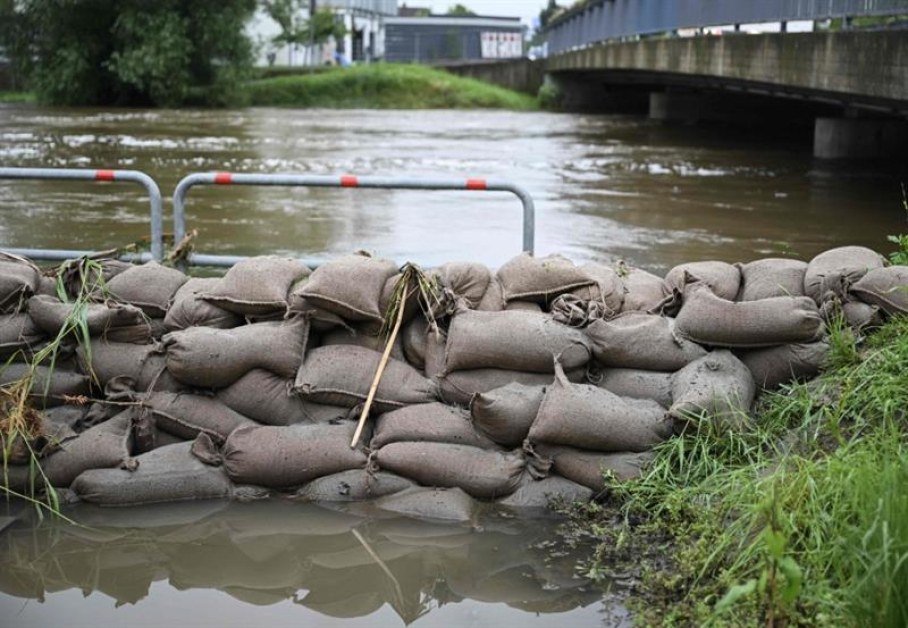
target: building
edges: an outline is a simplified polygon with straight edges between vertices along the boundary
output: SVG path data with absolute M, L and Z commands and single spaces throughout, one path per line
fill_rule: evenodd
M 480 16 L 462 17 L 432 15 L 421 17 L 384 17 L 384 60 L 390 62 L 431 63 L 449 61 L 517 58 L 523 56 L 523 37 L 524 29 L 519 18 Z

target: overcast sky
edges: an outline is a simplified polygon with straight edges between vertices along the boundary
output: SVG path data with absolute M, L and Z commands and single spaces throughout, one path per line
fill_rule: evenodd
M 459 3 L 480 15 L 486 15 L 508 17 L 520 17 L 523 23 L 530 26 L 533 20 L 547 4 L 547 0 L 530 0 L 526 1 L 512 0 L 406 0 L 406 4 L 411 7 L 428 7 L 435 13 L 445 13 L 449 7 Z M 402 0 L 399 4 L 404 4 Z

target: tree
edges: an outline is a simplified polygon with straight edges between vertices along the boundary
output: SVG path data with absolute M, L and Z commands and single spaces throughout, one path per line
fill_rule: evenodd
M 255 0 L 201 0 L 190 2 L 170 0 L 18 0 L 12 3 L 18 36 L 27 35 L 29 45 L 10 51 L 16 63 L 29 69 L 29 82 L 41 101 L 53 104 L 105 104 L 173 106 L 183 104 L 226 105 L 236 100 L 240 82 L 248 75 L 252 60 L 252 46 L 243 29 L 255 10 Z
M 327 8 L 317 9 L 309 19 L 303 19 L 299 17 L 305 7 L 307 11 L 312 7 L 308 0 L 263 0 L 262 7 L 266 14 L 277 23 L 281 30 L 279 34 L 272 38 L 272 42 L 275 46 L 280 47 L 288 45 L 297 46 L 321 45 L 327 42 L 329 38 L 333 37 L 337 40 L 341 39 L 347 33 L 344 24 L 336 20 L 333 12 Z
M 446 14 L 450 16 L 465 17 L 476 16 L 476 13 L 465 6 L 461 4 L 456 4 L 456 5 L 449 7 Z

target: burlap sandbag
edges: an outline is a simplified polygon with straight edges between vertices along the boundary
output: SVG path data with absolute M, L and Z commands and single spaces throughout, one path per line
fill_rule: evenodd
M 374 459 L 382 470 L 388 470 L 412 479 L 425 486 L 446 487 L 458 487 L 474 497 L 485 499 L 492 499 L 510 494 L 516 489 L 525 466 L 525 460 L 519 452 L 509 453 L 456 444 L 419 442 L 401 442 L 387 445 L 374 453 Z
M 169 331 L 175 331 L 197 326 L 201 326 L 227 329 L 239 326 L 244 322 L 242 316 L 222 308 L 202 297 L 216 288 L 223 280 L 219 278 L 197 278 L 193 277 L 181 286 L 175 294 L 172 302 L 164 319 L 165 328 Z
M 767 298 L 786 296 L 804 296 L 804 278 L 808 264 L 801 260 L 778 258 L 766 258 L 739 265 L 741 273 L 741 284 L 736 301 L 754 301 Z
M 874 251 L 865 247 L 855 246 L 847 246 L 831 249 L 819 254 L 811 260 L 805 273 L 804 284 L 805 294 L 813 299 L 818 305 L 833 297 L 846 301 L 849 289 L 871 270 L 882 268 L 885 261 L 883 257 Z
M 525 440 L 536 417 L 545 394 L 545 386 L 528 386 L 517 383 L 511 383 L 505 386 L 474 395 L 470 403 L 470 412 L 476 429 L 495 442 L 508 447 L 518 447 Z
M 581 265 L 581 270 L 595 283 L 572 290 L 571 294 L 585 301 L 594 301 L 600 303 L 604 306 L 605 318 L 613 317 L 621 311 L 625 297 L 625 290 L 624 285 L 617 272 L 608 266 L 593 262 Z
M 162 347 L 156 344 L 146 345 L 139 345 L 128 343 L 115 343 L 100 339 L 93 339 L 88 348 L 80 347 L 77 351 L 82 371 L 94 376 L 102 387 L 107 386 L 110 381 L 116 378 L 127 378 L 133 381 L 134 391 L 141 392 L 152 390 L 179 391 L 186 387 L 177 381 L 166 371 L 166 362 Z
M 559 295 L 579 287 L 591 285 L 596 281 L 570 260 L 559 255 L 552 255 L 541 258 L 536 258 L 527 253 L 522 253 L 504 264 L 498 271 L 496 275 L 502 287 L 504 302 L 516 301 L 531 301 L 547 303 Z
M 105 506 L 125 506 L 206 499 L 229 498 L 232 493 L 232 485 L 223 468 L 206 465 L 191 453 L 193 443 L 187 442 L 162 447 L 131 459 L 126 469 L 96 469 L 83 472 L 74 481 L 71 488 L 82 501 Z
M 738 357 L 749 369 L 757 386 L 767 389 L 773 389 L 785 383 L 808 380 L 817 375 L 827 360 L 830 350 L 829 344 L 824 341 L 805 344 L 791 344 L 739 352 Z
M 388 339 L 381 334 L 377 334 L 367 327 L 359 326 L 352 328 L 337 328 L 322 334 L 320 341 L 320 346 L 345 345 L 350 345 L 362 347 L 383 353 Z M 398 334 L 392 346 L 390 356 L 397 360 L 406 361 L 403 346 L 403 334 Z
M 452 297 L 462 299 L 470 309 L 475 309 L 481 302 L 491 282 L 491 273 L 487 267 L 481 264 L 469 262 L 449 262 L 429 271 L 428 276 L 436 281 L 442 292 Z
M 476 431 L 469 413 L 464 410 L 435 402 L 404 407 L 381 415 L 375 421 L 373 435 L 369 447 L 374 450 L 395 442 L 430 442 L 460 444 L 489 449 L 497 448 L 496 443 Z
M 652 399 L 664 407 L 669 407 L 672 402 L 672 379 L 673 373 L 638 369 L 614 368 L 602 368 L 590 373 L 590 383 L 620 396 L 641 399 Z
M 287 297 L 292 284 L 310 275 L 310 269 L 296 259 L 277 256 L 258 256 L 241 261 L 229 269 L 223 278 L 209 291 L 203 295 L 204 299 L 223 309 L 242 315 L 258 316 L 276 312 L 285 312 L 288 306 Z
M 91 337 L 101 337 L 113 342 L 122 342 L 140 344 L 146 344 L 152 342 L 152 331 L 146 315 L 137 306 L 115 303 L 90 303 L 84 307 L 84 318 L 79 318 L 80 324 L 83 320 Z M 50 336 L 56 338 L 66 324 L 68 319 L 72 320 L 74 304 L 61 302 L 58 298 L 40 295 L 29 298 L 28 307 L 29 315 L 40 329 Z M 73 333 L 81 333 L 80 328 L 76 328 Z
M 293 392 L 293 379 L 284 378 L 264 369 L 253 369 L 229 386 L 217 392 L 216 397 L 231 409 L 262 424 L 282 426 L 303 422 L 312 422 L 308 412 L 309 405 Z
M 7 312 L 18 311 L 28 298 L 34 294 L 39 287 L 41 274 L 38 268 L 27 259 L 8 253 L 0 251 L 0 312 Z
M 837 298 L 833 297 L 823 302 L 819 308 L 820 315 L 828 325 L 838 325 L 838 319 L 843 318 L 846 324 L 856 330 L 860 331 L 881 326 L 883 322 L 883 313 L 878 306 L 869 304 L 859 300 L 842 302 Z
M 406 361 L 412 366 L 418 370 L 424 370 L 426 363 L 427 335 L 429 331 L 429 325 L 423 316 L 417 316 L 404 327 L 401 332 L 401 347 Z
M 572 446 L 607 452 L 629 451 L 638 452 L 647 450 L 671 436 L 672 424 L 665 416 L 665 409 L 654 401 L 621 397 L 591 385 L 569 383 L 559 367 L 554 383 L 548 387 L 536 418 L 530 429 L 528 437 L 531 441 Z
M 397 493 L 417 486 L 413 481 L 388 472 L 371 472 L 365 469 L 353 469 L 318 478 L 308 483 L 294 493 L 293 497 L 301 501 L 310 502 L 356 502 L 379 498 Z
M 340 327 L 348 327 L 347 323 L 339 315 L 319 307 L 297 293 L 297 289 L 295 286 L 288 297 L 288 316 L 297 313 L 305 316 L 309 319 L 312 330 L 316 332 L 321 333 Z M 305 283 L 305 279 L 296 285 L 300 287 Z
M 481 300 L 475 309 L 479 311 L 502 311 L 505 307 L 505 303 L 501 285 L 498 279 L 493 276 Z
M 755 382 L 750 370 L 728 350 L 716 350 L 678 371 L 673 377 L 673 404 L 669 410 L 669 414 L 678 421 L 678 428 L 684 429 L 688 420 L 703 414 L 732 427 L 744 425 L 755 395 Z
M 544 386 L 552 383 L 554 375 L 550 373 L 532 373 L 528 372 L 497 369 L 475 369 L 471 370 L 458 371 L 436 378 L 438 386 L 438 395 L 445 403 L 467 406 L 475 394 L 485 393 L 512 383 L 517 383 L 529 386 Z M 573 382 L 580 382 L 584 380 L 586 373 L 585 368 L 571 370 L 567 372 L 568 379 Z
M 356 425 L 353 421 L 340 424 L 295 425 L 286 427 L 264 426 L 244 427 L 236 430 L 229 436 L 223 448 L 224 465 L 231 479 L 236 482 L 268 487 L 285 488 L 298 487 L 317 478 L 352 469 L 365 468 L 367 457 L 360 449 L 351 449 L 350 445 Z
M 478 518 L 479 504 L 460 488 L 432 488 L 416 487 L 376 500 L 375 506 L 383 511 L 423 520 L 462 523 L 472 523 Z
M 163 338 L 168 370 L 176 379 L 188 385 L 204 388 L 223 388 L 230 385 L 254 368 L 262 368 L 287 378 L 293 377 L 301 364 L 308 338 L 309 326 L 305 317 L 296 317 L 284 322 L 269 322 L 246 325 L 231 329 L 218 329 L 206 327 L 197 327 L 170 333 Z
M 194 439 L 201 433 L 207 434 L 215 443 L 222 443 L 238 427 L 258 425 L 254 421 L 232 410 L 217 399 L 199 395 L 164 392 L 155 392 L 147 395 L 143 400 L 142 405 L 150 409 L 156 426 L 165 431 L 186 440 Z
M 27 314 L 22 313 L 18 314 L 10 314 L 0 315 L 0 361 L 15 356 L 19 359 L 27 358 L 34 354 L 45 340 L 45 335 L 40 326 L 35 323 L 34 319 Z
M 543 312 L 543 308 L 542 304 L 529 301 L 510 301 L 505 305 L 504 310 L 509 311 L 520 311 L 540 313 Z
M 588 502 L 593 496 L 593 490 L 586 486 L 556 475 L 552 475 L 542 479 L 535 479 L 529 473 L 525 473 L 516 491 L 508 497 L 498 500 L 497 504 L 516 509 L 542 509 L 554 504 L 570 504 L 576 502 Z
M 49 482 L 56 487 L 69 487 L 78 475 L 90 469 L 118 467 L 128 459 L 131 453 L 133 444 L 132 423 L 132 412 L 126 411 L 107 421 L 80 434 L 77 438 L 66 441 L 59 450 L 42 461 L 41 466 Z
M 635 311 L 646 312 L 657 309 L 665 298 L 666 288 L 664 280 L 660 277 L 641 269 L 630 266 L 623 262 L 619 262 L 615 267 L 616 273 L 621 280 L 624 287 L 624 297 L 621 312 Z
M 755 301 L 735 302 L 717 297 L 707 286 L 701 284 L 691 288 L 686 294 L 684 303 L 676 319 L 675 330 L 681 335 L 697 343 L 705 345 L 731 347 L 756 347 L 814 341 L 820 338 L 824 331 L 823 321 L 813 300 L 808 297 L 773 297 Z
M 599 493 L 608 487 L 606 480 L 606 473 L 620 481 L 632 480 L 640 477 L 648 464 L 653 460 L 652 452 L 632 453 L 627 452 L 615 453 L 603 453 L 568 447 L 538 444 L 535 448 L 536 454 L 550 459 L 552 463 L 551 468 L 559 475 Z
M 113 297 L 121 301 L 140 308 L 150 317 L 163 318 L 176 292 L 187 281 L 188 277 L 178 270 L 162 266 L 156 262 L 150 262 L 141 265 L 134 266 L 112 277 L 106 286 Z
M 397 266 L 391 261 L 359 255 L 349 255 L 331 261 L 316 269 L 308 279 L 294 288 L 292 292 L 319 307 L 334 313 L 349 321 L 382 322 L 384 313 L 379 310 L 379 303 L 386 281 L 397 272 Z
M 381 353 L 364 348 L 350 345 L 336 345 L 310 350 L 295 379 L 295 388 L 303 397 L 318 403 L 341 406 L 353 407 L 365 401 L 381 358 Z M 411 404 L 427 403 L 435 400 L 435 389 L 432 383 L 405 362 L 389 359 L 376 392 L 373 407 L 378 412 L 385 412 Z
M 741 273 L 738 267 L 721 261 L 702 261 L 681 264 L 671 269 L 665 276 L 666 295 L 674 294 L 680 297 L 688 285 L 697 282 L 705 283 L 713 293 L 721 298 L 733 301 L 736 297 L 739 291 L 741 283 Z
M 445 369 L 448 373 L 459 370 L 489 368 L 544 373 L 551 373 L 553 369 L 553 357 L 559 356 L 567 370 L 582 367 L 589 361 L 590 353 L 587 341 L 582 332 L 556 322 L 547 314 L 521 311 L 487 312 L 460 310 L 453 318 L 449 328 L 446 347 Z
M 584 330 L 591 343 L 593 355 L 604 366 L 662 371 L 674 371 L 705 355 L 705 349 L 675 333 L 675 320 L 667 317 L 639 312 L 626 312 L 611 320 L 595 320 Z
M 75 397 L 88 395 L 90 391 L 90 381 L 89 377 L 69 367 L 59 364 L 52 369 L 48 366 L 40 365 L 33 367 L 23 363 L 11 363 L 0 366 L 0 386 L 4 386 L 21 380 L 28 375 L 32 374 L 32 385 L 29 397 L 32 404 L 39 408 L 48 408 L 63 405 L 68 397 Z
M 871 270 L 863 277 L 852 285 L 850 292 L 866 303 L 880 307 L 889 315 L 901 315 L 908 314 L 908 266 L 891 266 Z

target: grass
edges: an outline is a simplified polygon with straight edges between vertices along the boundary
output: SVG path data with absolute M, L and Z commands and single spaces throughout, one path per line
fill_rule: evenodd
M 640 623 L 652 625 L 806 625 L 895 627 L 908 625 L 908 438 L 908 318 L 893 319 L 858 348 L 854 336 L 840 333 L 831 335 L 836 361 L 821 378 L 767 395 L 757 404 L 750 429 L 736 433 L 702 422 L 698 434 L 669 441 L 657 448 L 655 461 L 639 481 L 617 486 L 607 502 L 572 509 L 573 523 L 600 538 L 599 547 L 586 569 L 595 578 L 629 570 L 637 577 L 631 604 Z
M 384 109 L 491 108 L 515 110 L 533 110 L 537 108 L 536 98 L 472 79 L 458 77 L 443 71 L 419 65 L 403 64 L 373 64 L 369 65 L 333 69 L 308 75 L 283 76 L 249 82 L 245 87 L 249 105 L 309 108 L 367 108 Z
M 11 91 L 0 91 L 0 103 L 14 104 L 17 103 L 32 103 L 36 102 L 36 98 L 35 94 L 31 92 Z

